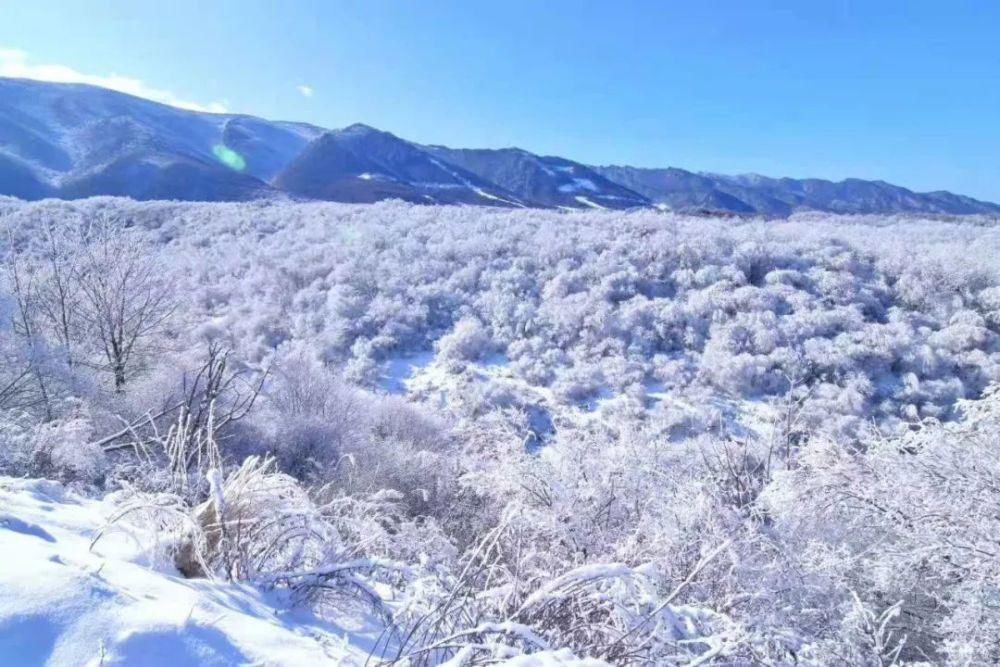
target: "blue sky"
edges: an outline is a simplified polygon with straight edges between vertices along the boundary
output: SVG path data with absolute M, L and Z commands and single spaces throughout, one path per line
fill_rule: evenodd
M 558 0 L 467 1 L 205 0 L 144 1 L 0 0 L 0 73 L 37 73 L 41 76 L 127 77 L 124 88 L 175 102 L 337 127 L 360 121 L 417 141 L 472 147 L 516 146 L 587 162 L 679 167 L 726 173 L 758 172 L 770 175 L 879 178 L 918 190 L 946 189 L 1000 202 L 1000 2 L 844 1 L 565 2 Z

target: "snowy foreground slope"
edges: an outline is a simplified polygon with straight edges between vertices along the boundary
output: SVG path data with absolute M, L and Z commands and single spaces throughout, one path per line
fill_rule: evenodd
M 0 551 L 4 560 L 0 572 L 0 654 L 5 665 L 220 665 L 253 664 L 282 665 L 363 664 L 374 635 L 380 631 L 373 619 L 361 618 L 364 627 L 349 630 L 316 621 L 303 612 L 276 611 L 275 602 L 249 586 L 202 580 L 187 580 L 174 572 L 145 565 L 133 538 L 120 532 L 110 533 L 90 547 L 115 508 L 111 502 L 80 498 L 52 481 L 2 478 L 0 482 Z
M 100 666 L 133 665 L 178 667 L 248 665 L 355 665 L 379 663 L 368 656 L 383 628 L 379 620 L 360 610 L 346 611 L 340 625 L 320 621 L 304 610 L 290 609 L 287 601 L 244 584 L 185 579 L 174 568 L 146 562 L 138 542 L 150 537 L 108 528 L 108 518 L 116 512 L 113 495 L 102 501 L 79 497 L 55 481 L 0 478 L 0 650 L 0 665 Z M 606 663 L 596 660 L 578 660 L 565 650 L 543 652 L 508 660 L 509 667 L 598 667 Z

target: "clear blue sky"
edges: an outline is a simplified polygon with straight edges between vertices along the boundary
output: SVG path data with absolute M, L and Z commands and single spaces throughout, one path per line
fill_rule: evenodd
M 228 110 L 337 127 L 360 121 L 417 141 L 472 147 L 516 146 L 587 162 L 679 167 L 727 173 L 758 172 L 770 175 L 879 178 L 920 190 L 947 189 L 1000 202 L 1000 1 L 730 1 L 566 2 L 554 0 L 475 1 L 199 0 L 146 1 L 0 0 L 0 48 L 23 50 L 30 64 L 59 64 L 90 75 L 120 74 L 200 104 L 223 100 Z M 310 98 L 296 88 L 304 84 L 314 91 Z

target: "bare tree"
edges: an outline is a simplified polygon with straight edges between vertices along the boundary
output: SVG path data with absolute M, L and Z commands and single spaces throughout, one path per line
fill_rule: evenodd
M 39 267 L 34 306 L 38 318 L 55 343 L 61 349 L 68 367 L 74 366 L 76 347 L 82 334 L 81 309 L 82 285 L 77 278 L 80 269 L 82 241 L 77 230 L 55 226 L 50 219 L 43 228 L 44 246 L 36 261 Z
M 257 372 L 239 364 L 233 364 L 231 358 L 232 351 L 215 340 L 208 343 L 202 366 L 191 376 L 185 375 L 182 392 L 185 410 L 192 418 L 192 426 L 197 429 L 205 428 L 211 411 L 215 423 L 214 428 L 219 431 L 250 413 L 268 375 L 268 371 Z
M 139 238 L 131 230 L 106 226 L 96 229 L 82 250 L 81 260 L 74 273 L 81 291 L 81 317 L 103 353 L 106 368 L 113 374 L 115 390 L 122 391 L 130 374 L 135 358 L 145 344 L 164 328 L 175 308 L 169 285 L 163 280 L 161 267 Z
M 15 371 L 2 381 L 3 386 L 0 390 L 0 407 L 28 407 L 42 404 L 46 420 L 52 418 L 51 403 L 45 377 L 38 364 L 44 344 L 35 315 L 38 298 L 35 272 L 24 264 L 14 250 L 13 232 L 8 228 L 9 254 L 6 264 L 6 278 L 13 297 L 13 308 L 10 315 L 11 332 L 23 341 L 24 353 L 16 355 L 17 359 L 4 359 L 4 367 Z M 36 392 L 30 391 L 29 382 L 36 387 Z M 36 393 L 35 398 L 27 398 Z
M 251 412 L 269 374 L 267 369 L 255 370 L 232 361 L 231 351 L 215 341 L 208 344 L 202 364 L 192 373 L 185 372 L 179 392 L 171 396 L 161 410 L 155 414 L 151 412 L 124 424 L 123 429 L 102 438 L 95 443 L 106 451 L 129 449 L 144 451 L 152 445 L 154 450 L 168 451 L 172 467 L 184 472 L 193 471 L 204 472 L 197 463 L 206 459 L 205 443 L 215 444 L 224 437 L 227 427 L 247 416 Z M 161 433 L 164 426 L 169 428 L 165 436 Z

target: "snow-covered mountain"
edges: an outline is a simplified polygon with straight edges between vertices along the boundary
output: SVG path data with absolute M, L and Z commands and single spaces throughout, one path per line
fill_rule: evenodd
M 417 146 L 394 135 L 358 123 L 342 130 L 328 132 L 309 145 L 276 179 L 275 186 L 293 195 L 315 199 L 367 203 L 389 198 L 397 198 L 417 203 L 457 203 L 504 206 L 524 206 L 516 196 L 468 171 L 438 158 Z
M 322 131 L 305 124 L 270 122 L 247 116 L 190 112 L 97 87 L 0 78 L 0 192 L 30 200 L 48 196 L 75 198 L 97 195 L 124 195 L 138 199 L 243 200 L 267 196 L 273 189 L 266 182 L 282 169 Z
M 798 210 L 814 210 L 838 213 L 885 213 L 1000 214 L 1000 205 L 942 191 L 919 193 L 881 181 L 848 179 L 838 182 L 816 179 L 771 178 L 754 174 L 731 176 L 691 172 L 678 168 L 650 169 L 623 166 L 594 167 L 598 173 L 643 195 L 656 204 L 675 210 L 701 209 L 780 216 L 786 216 Z
M 647 198 L 606 178 L 587 166 L 559 157 L 543 157 L 515 148 L 493 150 L 489 149 L 453 149 L 441 146 L 430 146 L 426 149 L 441 159 L 461 167 L 514 193 L 524 201 L 543 207 L 598 208 L 621 209 L 647 206 L 651 203 Z
M 244 115 L 203 113 L 179 109 L 98 87 L 0 78 L 0 193 L 30 200 L 52 197 L 72 199 L 98 195 L 120 195 L 142 200 L 165 199 L 216 201 L 240 201 L 277 196 L 365 203 L 393 198 L 422 203 L 454 203 L 508 207 L 628 209 L 655 205 L 676 210 L 702 210 L 783 217 L 801 209 L 848 213 L 889 213 L 1000 214 L 1000 206 L 947 192 L 918 193 L 880 181 L 770 178 L 755 175 L 727 176 L 695 173 L 676 168 L 644 169 L 625 166 L 592 167 L 559 157 L 536 155 L 522 149 L 461 149 L 421 145 L 361 124 L 333 131 L 301 123 L 275 122 Z

